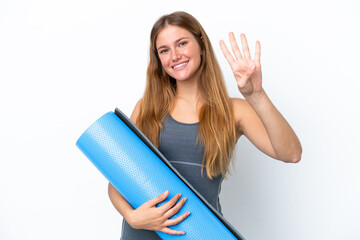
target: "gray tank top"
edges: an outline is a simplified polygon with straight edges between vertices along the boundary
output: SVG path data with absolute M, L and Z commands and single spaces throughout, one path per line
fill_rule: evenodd
M 219 200 L 219 195 L 223 178 L 221 175 L 210 180 L 207 176 L 205 166 L 202 178 L 201 174 L 202 160 L 204 153 L 200 143 L 196 144 L 196 140 L 198 131 L 198 123 L 184 123 L 176 121 L 169 113 L 163 123 L 163 129 L 159 134 L 159 150 L 169 161 L 202 196 L 216 209 L 221 213 L 221 208 Z M 152 240 L 162 240 L 155 232 L 146 230 L 134 229 L 123 219 L 122 234 L 121 240 L 137 240 L 141 239 Z

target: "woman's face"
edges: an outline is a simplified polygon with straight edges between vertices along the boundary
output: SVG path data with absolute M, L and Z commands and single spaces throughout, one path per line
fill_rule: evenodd
M 201 50 L 200 46 L 196 40 L 192 33 L 185 29 L 174 25 L 168 25 L 160 31 L 157 37 L 156 42 L 156 48 L 162 65 L 164 69 L 170 76 L 179 81 L 194 80 L 198 77 L 197 72 L 201 62 Z

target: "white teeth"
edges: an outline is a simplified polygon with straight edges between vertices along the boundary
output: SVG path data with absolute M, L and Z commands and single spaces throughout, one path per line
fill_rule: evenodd
M 180 64 L 173 67 L 175 69 L 183 66 L 187 64 L 189 62 L 185 62 L 185 63 Z

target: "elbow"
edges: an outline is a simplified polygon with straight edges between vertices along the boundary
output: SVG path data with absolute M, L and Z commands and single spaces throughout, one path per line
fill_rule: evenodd
M 281 159 L 282 158 L 278 159 L 281 160 L 286 163 L 298 163 L 301 159 L 301 150 L 300 152 L 296 152 L 292 154 L 292 155 L 285 158 L 285 157 Z
M 298 150 L 297 150 L 293 159 L 293 163 L 297 163 L 301 160 L 302 154 L 302 149 L 301 144 L 298 148 Z
M 301 160 L 301 156 L 302 154 L 301 150 L 298 152 L 294 153 L 292 157 L 288 162 L 291 163 L 297 163 Z
M 296 163 L 300 162 L 302 155 L 302 147 L 300 143 L 298 144 L 300 145 L 295 146 L 292 151 L 292 155 L 289 162 L 292 163 Z
M 292 163 L 298 163 L 301 159 L 301 154 L 300 154 L 296 155 L 296 156 L 292 158 Z

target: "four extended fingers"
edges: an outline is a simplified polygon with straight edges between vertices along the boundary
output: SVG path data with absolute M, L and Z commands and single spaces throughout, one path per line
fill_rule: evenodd
M 244 59 L 239 48 L 234 35 L 231 31 L 229 34 L 230 43 L 233 51 L 235 55 L 236 60 L 239 61 L 240 59 Z M 232 65 L 236 62 L 232 55 L 227 48 L 227 47 L 223 40 L 220 40 L 220 47 L 223 53 L 230 65 Z M 240 36 L 243 49 L 243 53 L 245 57 L 245 59 L 251 59 L 251 57 L 246 37 L 244 33 L 243 32 Z M 260 43 L 257 39 L 255 49 L 255 59 L 254 59 L 259 65 L 260 63 L 261 48 Z

